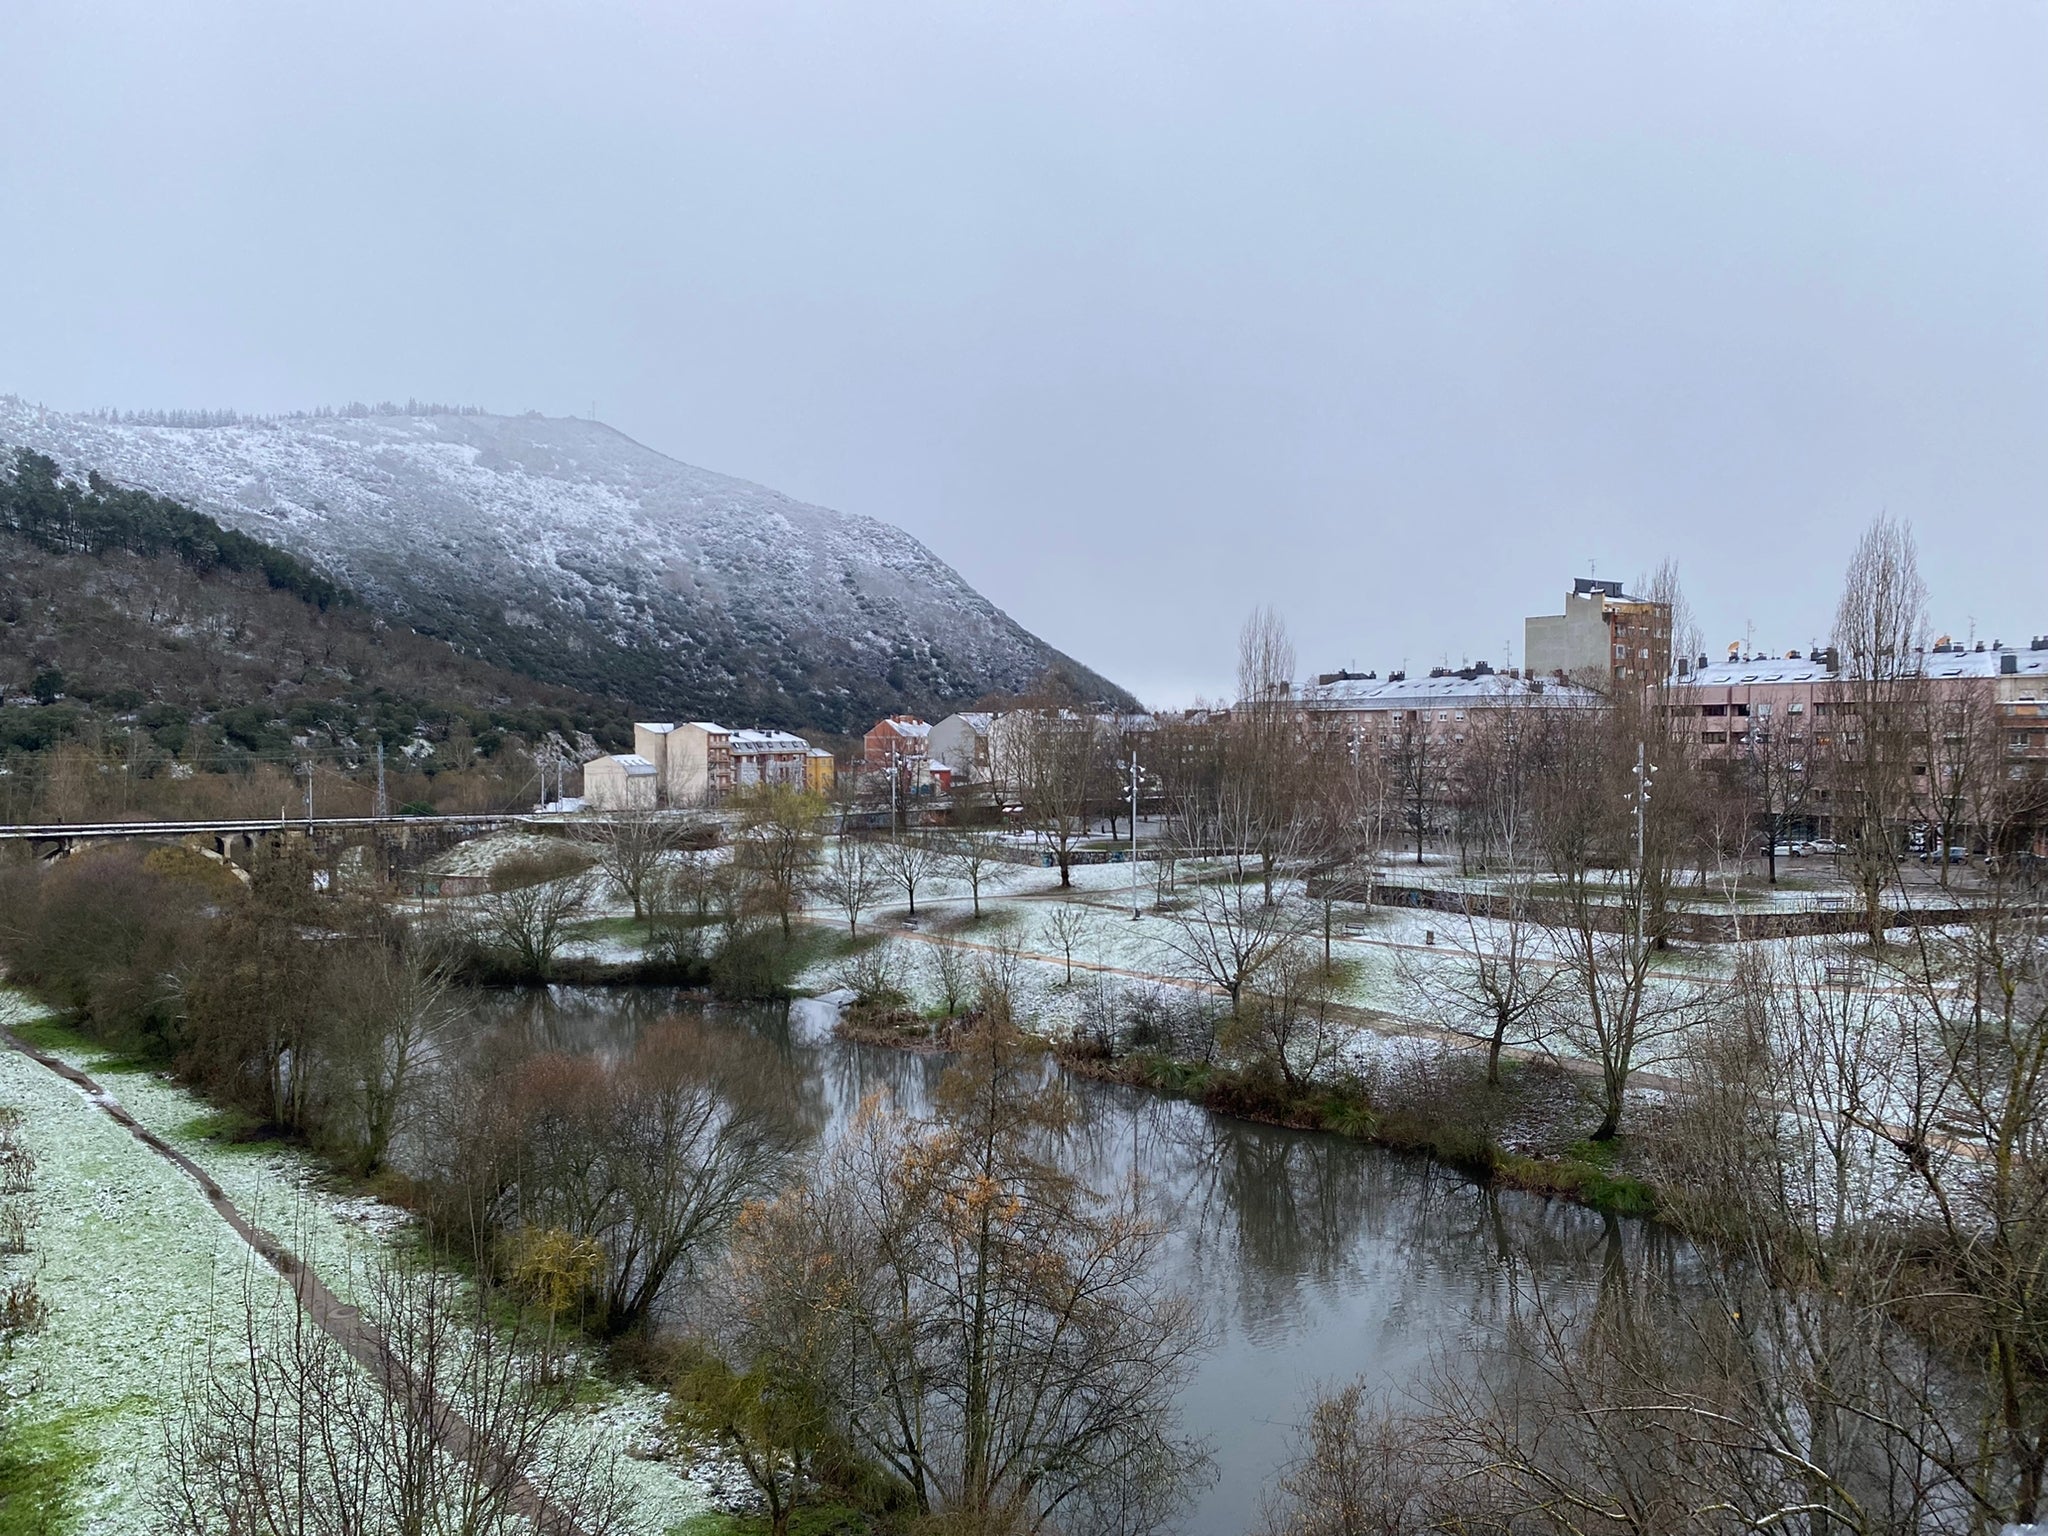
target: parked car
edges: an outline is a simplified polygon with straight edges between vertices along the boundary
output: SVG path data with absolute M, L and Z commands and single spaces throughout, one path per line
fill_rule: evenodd
M 1946 849 L 1946 863 L 1957 864 L 1965 863 L 1969 856 L 1969 850 L 1965 847 L 1952 845 Z M 1918 856 L 1921 862 L 1943 862 L 1943 851 L 1939 848 L 1931 848 L 1922 851 Z
M 1836 856 L 1846 852 L 1846 846 L 1836 841 L 1828 839 L 1813 839 L 1802 844 L 1804 853 L 1814 856 Z
M 1801 856 L 1803 852 L 1803 845 L 1787 842 L 1773 844 L 1770 851 L 1772 856 L 1779 859 L 1797 857 Z

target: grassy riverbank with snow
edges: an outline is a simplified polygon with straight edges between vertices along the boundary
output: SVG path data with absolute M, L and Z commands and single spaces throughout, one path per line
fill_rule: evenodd
M 287 1300 L 284 1284 L 214 1212 L 191 1179 L 152 1152 L 69 1083 L 18 1052 L 0 1050 L 0 1102 L 24 1109 L 26 1140 L 39 1164 L 32 1264 L 50 1316 L 0 1367 L 10 1434 L 69 1464 L 62 1531 L 98 1536 L 142 1530 L 163 1469 L 163 1426 L 177 1408 L 184 1374 L 211 1344 L 231 1353 L 239 1348 L 243 1286 L 265 1303 Z M 157 1073 L 103 1055 L 16 994 L 0 988 L 0 1020 L 94 1077 L 139 1123 L 197 1163 L 245 1215 L 303 1257 L 345 1302 L 368 1303 L 370 1276 L 380 1261 L 411 1245 L 409 1217 L 377 1201 L 338 1191 L 312 1160 L 287 1148 L 215 1139 L 216 1117 L 203 1102 Z M 564 1438 L 614 1451 L 634 1506 L 633 1532 L 657 1536 L 692 1527 L 711 1511 L 710 1489 L 675 1462 L 650 1456 L 665 1449 L 662 1393 L 597 1377 L 600 1385 L 571 1415 Z

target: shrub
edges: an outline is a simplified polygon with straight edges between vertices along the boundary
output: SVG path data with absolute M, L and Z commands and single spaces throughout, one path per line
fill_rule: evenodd
M 712 989 L 721 997 L 736 1000 L 774 999 L 785 995 L 804 954 L 801 945 L 785 938 L 777 926 L 764 925 L 738 928 L 732 931 L 709 962 L 708 972 Z
M 45 867 L 12 870 L 0 884 L 0 955 L 15 975 L 35 986 L 105 1044 L 165 1051 L 181 1012 L 175 975 L 197 946 L 207 904 L 205 892 L 190 879 L 149 869 L 144 855 L 132 847 L 93 850 Z
M 869 1013 L 895 1012 L 908 1007 L 909 995 L 902 956 L 894 945 L 883 943 L 866 948 L 846 958 L 832 975 L 833 986 L 853 993 L 853 1009 Z

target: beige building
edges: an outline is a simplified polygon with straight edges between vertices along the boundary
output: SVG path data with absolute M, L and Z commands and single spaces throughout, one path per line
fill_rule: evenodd
M 588 809 L 602 811 L 650 810 L 657 808 L 657 770 L 655 764 L 636 753 L 599 757 L 585 764 L 583 770 L 584 801 Z
M 679 724 L 635 722 L 635 752 L 652 763 L 656 770 L 660 804 L 669 807 L 699 806 L 721 799 L 734 788 L 735 776 L 730 729 L 706 721 Z
M 1668 604 L 1626 595 L 1621 582 L 1578 578 L 1561 615 L 1532 616 L 1525 620 L 1524 674 L 1536 678 L 1563 676 L 1595 686 L 1628 681 L 1640 685 L 1662 680 L 1671 673 L 1671 612 Z

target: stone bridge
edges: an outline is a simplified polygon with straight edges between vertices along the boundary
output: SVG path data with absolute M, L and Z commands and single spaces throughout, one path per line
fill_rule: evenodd
M 413 870 L 454 846 L 487 833 L 521 825 L 549 831 L 546 822 L 525 815 L 495 814 L 464 816 L 398 816 L 288 820 L 269 819 L 168 822 L 66 823 L 0 827 L 0 842 L 26 843 L 43 860 L 62 858 L 90 845 L 120 841 L 178 843 L 203 849 L 238 867 L 247 867 L 259 847 L 298 846 L 309 849 L 316 867 L 337 874 L 388 878 Z M 365 850 L 351 859 L 352 849 Z

